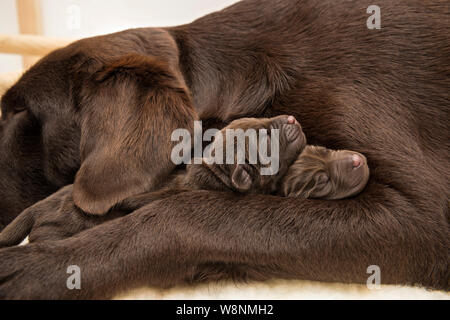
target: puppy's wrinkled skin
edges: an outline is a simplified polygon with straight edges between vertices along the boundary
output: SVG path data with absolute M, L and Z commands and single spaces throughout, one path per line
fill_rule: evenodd
M 173 174 L 161 187 L 158 191 L 146 193 L 127 198 L 113 208 L 107 215 L 98 217 L 85 213 L 75 205 L 73 198 L 73 186 L 69 185 L 47 198 L 26 209 L 0 233 L 0 247 L 6 247 L 19 244 L 29 234 L 29 242 L 37 242 L 64 239 L 94 226 L 127 214 L 157 200 L 163 199 L 175 194 L 195 190 L 213 190 L 220 191 L 269 194 L 274 192 L 283 176 L 291 164 L 306 146 L 306 140 L 299 123 L 289 116 L 279 116 L 271 119 L 260 119 L 250 118 L 235 120 L 221 130 L 224 138 L 222 142 L 226 145 L 226 139 L 225 130 L 230 129 L 263 129 L 270 130 L 274 128 L 280 130 L 279 142 L 280 160 L 278 173 L 274 175 L 261 176 L 260 171 L 262 164 L 258 162 L 254 164 L 237 164 L 237 152 L 235 152 L 235 163 L 231 164 L 208 164 L 204 162 L 200 164 L 189 164 L 186 169 Z M 249 141 L 245 141 L 245 158 L 249 158 Z M 289 118 L 293 119 L 290 124 Z
M 280 190 L 280 194 L 286 196 L 335 200 L 341 199 L 357 195 L 363 190 L 367 183 L 369 178 L 369 168 L 366 158 L 361 154 L 353 151 L 343 150 L 337 151 L 318 146 L 307 146 L 299 156 L 295 162 L 289 168 L 287 174 L 283 177 Z
M 449 260 L 450 136 L 448 127 L 450 92 L 450 39 L 447 1 L 379 0 L 376 4 L 382 8 L 382 30 L 366 29 L 367 9 L 373 1 L 298 0 L 244 0 L 222 11 L 205 16 L 189 24 L 165 29 L 138 29 L 82 40 L 49 55 L 28 71 L 3 97 L 0 133 L 0 223 L 5 226 L 24 209 L 74 181 L 75 204 L 87 212 L 101 215 L 128 197 L 153 190 L 172 173 L 170 133 L 173 128 L 192 128 L 192 119 L 215 119 L 227 123 L 241 117 L 271 117 L 284 114 L 293 115 L 302 125 L 309 143 L 337 150 L 353 150 L 366 156 L 372 173 L 366 189 L 355 197 L 334 201 L 250 194 L 243 197 L 229 192 L 189 191 L 158 200 L 128 215 L 84 231 L 71 238 L 0 250 L 0 298 L 108 298 L 123 290 L 145 285 L 169 286 L 180 283 L 233 277 L 262 280 L 276 277 L 328 281 L 366 283 L 368 265 L 380 266 L 383 284 L 417 284 L 432 288 L 450 289 Z M 75 263 L 83 270 L 83 290 L 67 290 L 67 267 Z
M 221 130 L 222 155 L 220 164 L 216 163 L 207 164 L 205 158 L 201 166 L 193 164 L 187 166 L 187 172 L 178 177 L 171 186 L 177 188 L 182 187 L 186 189 L 205 189 L 221 191 L 234 191 L 244 193 L 251 193 L 268 194 L 276 192 L 279 182 L 293 162 L 306 146 L 306 138 L 299 123 L 291 116 L 283 115 L 272 118 L 246 118 L 235 120 Z M 235 139 L 232 143 L 234 150 L 234 158 L 231 164 L 227 164 L 226 160 L 227 130 L 241 130 L 245 132 L 250 129 L 256 132 L 257 140 L 254 149 L 250 150 L 250 144 L 255 143 L 245 136 L 245 145 L 241 146 Z M 271 174 L 262 175 L 262 168 L 267 167 L 273 164 L 262 164 L 258 158 L 251 160 L 250 155 L 251 150 L 258 153 L 262 143 L 266 143 L 268 152 L 273 152 L 270 148 L 272 138 L 278 146 L 278 155 L 274 156 L 277 170 Z M 239 163 L 237 148 L 246 148 L 243 150 L 245 163 Z M 268 136 L 259 136 L 259 130 L 265 129 Z M 271 130 L 278 130 L 278 135 L 274 137 L 271 136 Z M 214 141 L 211 145 L 217 145 L 219 141 Z

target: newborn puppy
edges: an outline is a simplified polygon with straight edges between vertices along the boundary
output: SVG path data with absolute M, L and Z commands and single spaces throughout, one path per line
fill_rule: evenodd
M 137 195 L 126 199 L 112 209 L 107 215 L 99 217 L 87 214 L 74 205 L 72 194 L 72 185 L 67 186 L 45 199 L 26 209 L 0 233 L 0 247 L 18 245 L 28 234 L 30 242 L 63 239 L 109 220 L 126 215 L 154 201 L 182 192 L 190 190 L 205 190 L 232 191 L 242 193 L 274 193 L 279 186 L 281 180 L 306 145 L 306 139 L 298 122 L 291 116 L 280 116 L 274 118 L 266 119 L 245 118 L 236 120 L 221 130 L 223 139 L 215 139 L 211 146 L 217 151 L 222 144 L 224 152 L 221 157 L 214 154 L 216 159 L 222 159 L 222 163 L 212 163 L 208 157 L 202 159 L 201 164 L 188 164 L 186 168 L 175 173 L 163 185 L 159 186 L 160 190 Z M 241 129 L 245 131 L 249 129 L 266 129 L 268 134 L 266 139 L 258 134 L 259 140 L 257 151 L 266 145 L 270 159 L 277 162 L 276 170 L 272 171 L 273 174 L 261 175 L 262 170 L 267 168 L 274 163 L 263 164 L 259 161 L 251 163 L 251 147 L 254 146 L 247 137 L 243 145 L 233 144 L 234 151 L 234 162 L 226 164 L 227 129 Z M 243 148 L 244 163 L 238 163 L 238 148 Z M 273 142 L 278 143 L 279 150 L 278 155 L 269 145 Z M 278 138 L 272 134 L 272 129 L 277 130 Z
M 292 164 L 281 182 L 280 195 L 294 197 L 327 199 L 332 200 L 341 199 L 353 196 L 361 192 L 367 184 L 369 177 L 369 169 L 366 158 L 361 154 L 353 151 L 343 150 L 337 151 L 318 146 L 312 146 L 308 145 L 299 156 L 297 160 Z
M 173 176 L 162 188 L 171 189 L 233 191 L 243 193 L 256 193 L 265 194 L 274 193 L 278 188 L 281 180 L 293 162 L 306 146 L 306 139 L 299 123 L 291 116 L 279 116 L 272 118 L 243 118 L 234 121 L 220 131 L 222 139 L 215 139 L 210 146 L 217 151 L 220 143 L 223 151 L 221 155 L 209 158 L 203 158 L 201 165 L 192 164 L 186 165 L 186 170 Z M 226 149 L 229 136 L 226 134 L 227 130 L 241 130 L 246 133 L 248 129 L 256 131 L 256 140 L 251 142 L 249 136 L 245 136 L 245 143 L 239 145 L 236 136 L 231 136 L 234 157 L 229 165 L 226 161 Z M 265 148 L 271 161 L 276 162 L 263 164 L 256 156 L 252 162 L 252 151 L 260 154 L 261 148 Z M 238 160 L 238 148 L 244 149 L 240 164 Z M 267 130 L 267 136 L 262 136 L 258 133 L 261 128 Z M 272 130 L 278 130 L 278 137 L 272 136 Z M 278 145 L 278 150 L 272 150 L 273 142 Z M 262 173 L 266 168 L 266 174 Z M 275 169 L 271 170 L 272 165 Z

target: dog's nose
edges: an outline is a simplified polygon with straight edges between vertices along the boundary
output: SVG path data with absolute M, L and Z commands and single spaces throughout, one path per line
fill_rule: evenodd
M 345 164 L 346 162 L 347 164 L 347 168 L 350 170 L 354 169 L 358 169 L 366 165 L 367 163 L 367 161 L 364 155 L 361 154 L 356 152 L 352 152 L 346 156 Z
M 361 166 L 363 164 L 363 160 L 360 155 L 356 154 L 354 154 L 351 156 L 352 164 L 353 168 L 357 168 Z
M 356 152 L 348 151 L 342 151 L 343 155 L 337 159 L 336 164 L 343 170 L 348 173 L 355 172 L 357 171 L 352 171 L 358 169 L 366 165 L 367 162 L 365 157 L 361 154 Z
M 288 116 L 287 121 L 289 124 L 295 124 L 296 120 L 294 116 Z
M 286 123 L 282 126 L 282 130 L 284 130 L 284 133 L 288 141 L 291 142 L 295 141 L 300 138 L 304 137 L 301 126 L 295 118 L 294 116 L 289 116 L 285 119 Z

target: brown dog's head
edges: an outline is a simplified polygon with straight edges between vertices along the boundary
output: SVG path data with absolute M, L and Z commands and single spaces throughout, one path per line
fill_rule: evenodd
M 369 176 L 369 169 L 366 158 L 361 154 L 353 151 L 341 150 L 337 151 L 317 146 L 307 146 L 297 159 L 291 166 L 282 181 L 281 193 L 286 196 L 309 198 L 319 198 L 332 200 L 345 198 L 356 195 L 362 191 L 368 182 Z
M 275 191 L 281 178 L 306 145 L 306 138 L 299 123 L 291 116 L 279 116 L 272 118 L 243 118 L 234 121 L 215 135 L 215 139 L 211 146 L 211 157 L 204 159 L 202 167 L 211 173 L 229 189 L 244 193 L 271 193 Z M 191 172 L 189 179 L 202 179 L 197 169 L 196 174 L 192 174 L 194 170 L 187 170 Z M 199 183 L 209 183 L 206 179 Z M 232 154 L 228 153 L 231 148 Z
M 81 40 L 46 56 L 22 76 L 20 80 L 6 92 L 1 101 L 0 146 L 0 229 L 25 208 L 68 184 L 74 183 L 74 201 L 84 211 L 95 214 L 104 214 L 116 203 L 133 194 L 149 191 L 175 167 L 170 160 L 172 130 L 179 128 L 192 129 L 196 114 L 191 106 L 190 95 L 178 68 L 178 53 L 176 44 L 165 31 L 136 29 L 107 36 Z M 147 37 L 153 41 L 144 42 Z

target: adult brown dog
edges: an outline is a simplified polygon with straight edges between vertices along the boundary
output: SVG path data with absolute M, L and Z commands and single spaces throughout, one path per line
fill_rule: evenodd
M 263 279 L 276 277 L 348 282 L 366 282 L 368 265 L 379 265 L 383 283 L 419 284 L 430 287 L 449 289 L 449 140 L 450 68 L 449 3 L 442 1 L 378 1 L 382 11 L 382 30 L 368 30 L 366 25 L 368 1 L 260 1 L 248 0 L 184 26 L 164 29 L 139 29 L 80 41 L 49 55 L 24 75 L 2 100 L 0 175 L 2 221 L 5 225 L 24 208 L 74 180 L 74 200 L 86 212 L 102 214 L 127 196 L 156 188 L 174 167 L 167 156 L 171 148 L 170 133 L 173 128 L 184 127 L 192 129 L 192 120 L 215 118 L 225 121 L 244 116 L 294 115 L 302 125 L 310 143 L 337 149 L 357 150 L 367 156 L 372 175 L 366 190 L 356 198 L 337 201 L 290 199 L 260 195 L 237 196 L 229 193 L 196 191 L 179 194 L 157 201 L 129 215 L 85 231 L 68 239 L 0 250 L 0 298 L 78 298 L 109 297 L 121 290 L 145 284 L 166 286 L 185 281 L 207 280 L 228 277 Z M 68 290 L 66 285 L 68 265 L 80 265 L 83 277 L 82 290 Z

